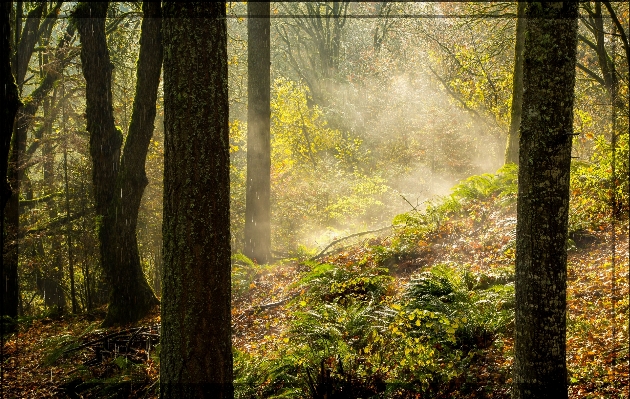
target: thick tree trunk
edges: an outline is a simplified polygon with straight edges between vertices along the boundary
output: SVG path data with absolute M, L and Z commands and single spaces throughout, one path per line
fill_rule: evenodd
M 168 3 L 164 4 L 164 65 L 165 145 L 163 230 L 164 250 L 160 375 L 160 397 L 165 398 L 233 398 L 231 336 L 231 289 L 230 260 L 228 94 L 226 2 L 206 3 Z
M 8 201 L 12 196 L 12 191 L 7 179 L 9 152 L 15 118 L 18 109 L 21 104 L 19 98 L 18 90 L 11 69 L 11 48 L 10 44 L 11 30 L 10 20 L 11 2 L 2 2 L 0 6 L 0 18 L 1 30 L 0 35 L 1 55 L 0 66 L 2 70 L 3 88 L 0 109 L 2 116 L 0 128 L 0 217 L 1 224 L 0 235 L 0 281 L 1 287 L 0 316 L 17 317 L 18 308 L 17 267 L 7 267 L 4 258 L 4 242 L 5 238 L 4 223 L 4 211 Z
M 157 305 L 158 301 L 143 275 L 138 252 L 136 229 L 139 206 L 143 191 L 147 183 L 144 168 L 147 149 L 152 134 L 161 59 L 159 4 L 144 4 L 145 14 L 151 16 L 143 20 L 136 96 L 134 102 L 134 115 L 121 162 L 120 155 L 123 135 L 114 124 L 111 91 L 111 75 L 112 69 L 105 36 L 105 19 L 108 3 L 80 3 L 73 15 L 82 40 L 81 56 L 83 71 L 86 81 L 87 129 L 90 134 L 90 150 L 93 166 L 93 180 L 102 266 L 111 289 L 108 313 L 102 325 L 123 324 L 139 320 Z
M 116 261 L 122 256 L 116 251 L 114 226 L 117 216 L 116 209 L 110 206 L 113 202 L 119 167 L 120 151 L 122 143 L 122 133 L 114 124 L 111 88 L 112 65 L 110 61 L 105 34 L 105 19 L 108 3 L 94 2 L 92 3 L 79 3 L 73 13 L 72 17 L 81 38 L 81 57 L 82 69 L 86 82 L 86 110 L 87 130 L 90 134 L 90 153 L 92 160 L 92 175 L 98 236 L 100 245 L 100 260 L 106 280 L 110 282 L 115 279 Z
M 143 274 L 139 255 L 136 231 L 139 210 L 144 190 L 148 182 L 145 170 L 146 157 L 151 138 L 153 134 L 156 111 L 157 91 L 159 83 L 163 54 L 161 27 L 161 5 L 156 2 L 143 2 L 144 15 L 141 29 L 140 48 L 137 70 L 137 78 L 132 117 L 121 161 L 118 183 L 115 192 L 121 192 L 120 196 L 115 196 L 115 207 L 119 215 L 115 220 L 116 246 L 120 251 L 120 259 L 116 264 L 117 270 L 115 280 L 111 282 L 112 292 L 108 315 L 104 324 L 114 324 L 137 320 L 145 315 L 159 303 Z
M 523 51 L 525 39 L 525 12 L 526 2 L 519 2 L 517 6 L 516 37 L 514 59 L 513 86 L 511 110 L 511 119 L 505 155 L 505 163 L 513 163 L 518 164 L 519 160 L 519 129 L 521 121 L 522 111 L 523 89 Z
M 521 120 L 516 267 L 516 326 L 513 398 L 567 398 L 566 339 L 566 271 L 567 255 L 566 248 L 569 201 L 569 184 L 573 121 L 573 112 L 577 35 L 578 4 L 571 2 L 541 3 L 528 3 L 525 47 L 524 52 L 524 84 L 523 115 Z
M 245 241 L 244 254 L 260 264 L 268 263 L 271 259 L 270 198 L 270 174 L 271 170 L 270 127 L 270 7 L 270 2 L 248 2 L 248 126 L 247 149 L 247 178 L 245 224 Z

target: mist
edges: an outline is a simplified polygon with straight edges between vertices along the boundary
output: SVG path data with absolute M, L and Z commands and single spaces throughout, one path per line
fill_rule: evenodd
M 301 245 L 321 249 L 334 239 L 363 231 L 389 226 L 393 218 L 400 213 L 424 209 L 428 201 L 448 194 L 454 185 L 471 175 L 496 171 L 504 163 L 505 129 L 489 117 L 463 109 L 432 75 L 429 67 L 432 61 L 417 35 L 405 33 L 384 41 L 378 54 L 373 47 L 371 32 L 383 20 L 353 19 L 344 27 L 347 36 L 342 36 L 340 54 L 335 78 L 318 72 L 318 49 L 307 43 L 310 38 L 296 30 L 290 35 L 293 19 L 272 19 L 271 56 L 271 148 L 272 156 L 271 197 L 271 221 L 272 249 L 277 253 L 289 253 Z M 231 29 L 230 54 L 230 63 L 231 129 L 232 201 L 233 252 L 241 249 L 244 222 L 246 153 L 259 149 L 247 147 L 247 106 L 246 35 L 242 31 L 247 22 L 232 18 L 228 22 Z M 283 45 L 289 38 L 303 44 L 302 63 L 292 64 Z M 410 48 L 401 56 L 397 49 L 403 42 Z M 291 119 L 291 111 L 308 121 Z M 350 155 L 343 153 L 342 148 L 348 147 Z M 287 36 L 283 41 L 282 28 Z
M 502 164 L 505 139 L 493 121 L 481 119 L 458 107 L 448 95 L 425 73 L 403 73 L 388 79 L 382 79 L 360 87 L 349 84 L 336 87 L 332 97 L 336 100 L 333 107 L 335 117 L 342 120 L 341 125 L 350 127 L 350 131 L 362 138 L 371 151 L 370 158 L 374 165 L 372 171 L 385 179 L 386 191 L 377 197 L 381 205 L 373 207 L 361 216 L 349 215 L 343 225 L 327 226 L 301 236 L 300 243 L 321 248 L 336 238 L 389 225 L 397 214 L 425 208 L 428 201 L 449 194 L 453 186 L 470 175 L 495 172 Z M 395 162 L 394 157 L 401 157 L 403 162 Z M 381 88 L 376 93 L 374 87 Z

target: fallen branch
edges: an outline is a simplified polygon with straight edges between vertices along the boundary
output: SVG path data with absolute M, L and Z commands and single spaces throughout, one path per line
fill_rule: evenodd
M 316 260 L 320 258 L 325 255 L 328 249 L 341 242 L 350 238 L 379 232 L 387 230 L 392 228 L 394 226 L 388 226 L 373 230 L 356 233 L 343 237 L 333 241 L 327 246 L 319 253 L 311 258 L 309 260 Z
M 278 301 L 252 307 L 251 310 L 254 312 L 258 312 L 280 306 L 286 303 L 297 296 L 298 294 L 299 293 L 295 293 L 283 299 Z
M 260 305 L 253 306 L 243 312 L 235 321 L 236 323 L 246 316 L 266 310 L 280 306 L 288 302 L 298 296 L 298 291 L 278 301 Z
M 91 341 L 87 342 L 76 347 L 70 348 L 64 351 L 64 353 L 68 353 L 76 351 L 84 348 L 89 347 L 97 343 L 105 341 L 112 338 L 132 332 L 134 332 L 141 329 L 143 327 L 139 327 L 125 330 L 109 334 Z

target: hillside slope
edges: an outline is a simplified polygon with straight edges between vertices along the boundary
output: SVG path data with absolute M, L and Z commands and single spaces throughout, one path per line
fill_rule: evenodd
M 452 194 L 396 218 L 392 229 L 379 236 L 366 234 L 344 242 L 315 261 L 314 254 L 303 253 L 266 267 L 258 266 L 237 253 L 233 262 L 233 332 L 237 397 L 318 397 L 467 398 L 508 398 L 513 339 L 513 271 L 515 243 L 515 170 L 505 169 L 494 175 L 474 176 L 454 188 Z M 6 338 L 4 367 L 4 397 L 157 397 L 159 315 L 154 315 L 136 326 L 114 329 L 98 329 L 103 312 L 86 315 L 42 318 L 22 321 L 19 333 Z M 628 349 L 628 220 L 616 222 L 615 282 L 613 287 L 611 223 L 591 223 L 588 230 L 574 220 L 569 245 L 568 332 L 567 346 L 571 398 L 628 398 Z

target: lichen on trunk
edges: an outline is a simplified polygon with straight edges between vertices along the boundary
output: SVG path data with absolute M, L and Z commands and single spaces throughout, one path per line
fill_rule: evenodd
M 526 13 L 527 19 L 524 55 L 524 90 L 520 140 L 520 156 L 518 186 L 515 286 L 516 298 L 515 321 L 515 348 L 513 398 L 567 398 L 566 335 L 567 241 L 568 230 L 569 184 L 573 123 L 573 111 L 577 38 L 577 3 L 567 2 L 550 3 L 528 3 Z
M 226 2 L 206 3 L 168 3 L 164 3 L 164 109 L 165 141 L 163 231 L 164 254 L 160 366 L 160 398 L 186 398 L 191 397 L 233 398 L 232 378 L 231 309 L 230 219 L 228 98 Z

